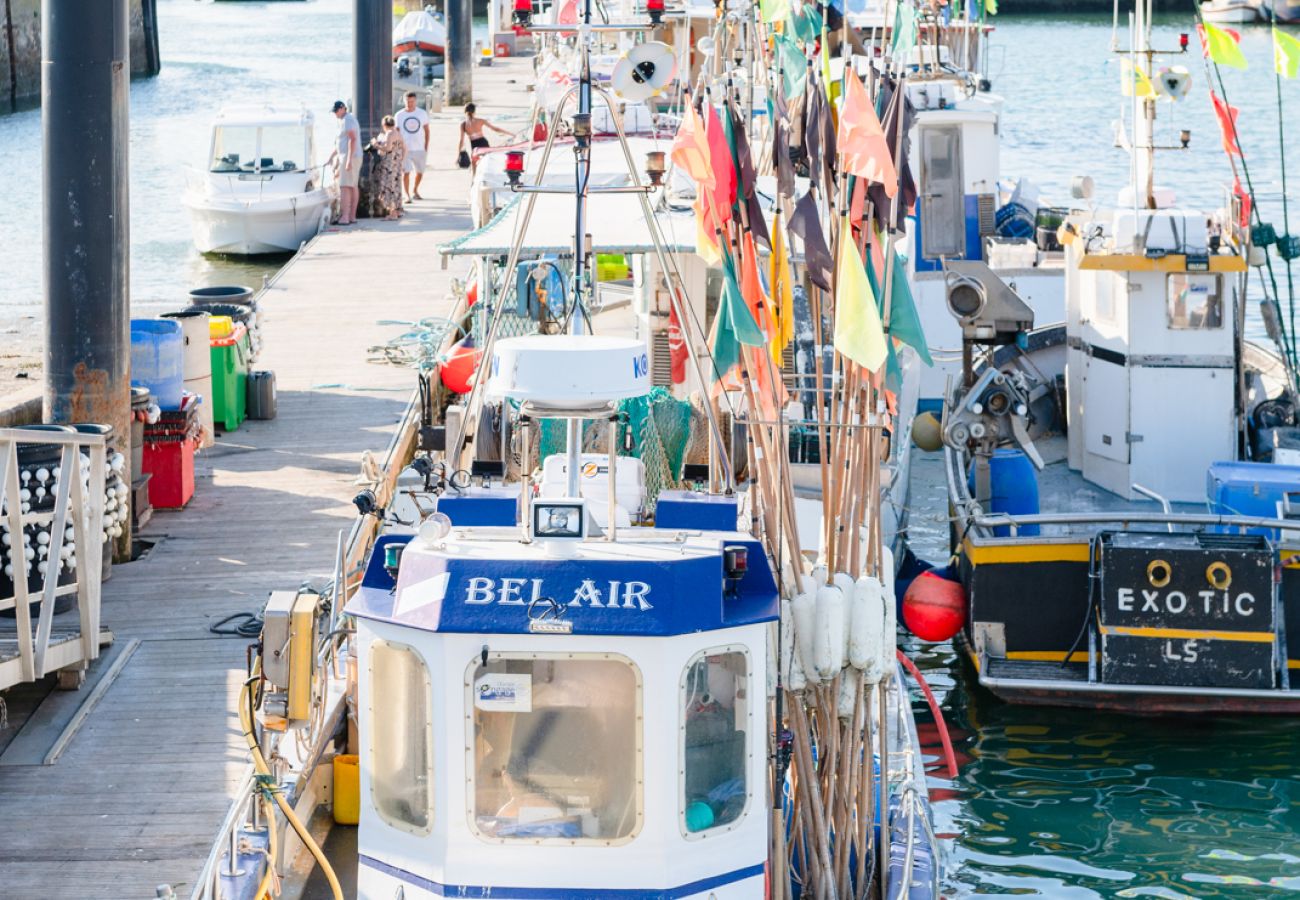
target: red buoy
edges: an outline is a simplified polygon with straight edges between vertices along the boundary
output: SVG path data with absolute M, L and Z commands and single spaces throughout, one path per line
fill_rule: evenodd
M 929 570 L 914 579 L 904 595 L 902 606 L 903 620 L 910 631 L 922 640 L 936 642 L 950 640 L 962 627 L 966 618 L 966 599 L 962 585 L 944 578 Z
M 440 367 L 441 382 L 453 393 L 460 394 L 468 393 L 470 389 L 470 382 L 477 368 L 481 353 L 470 335 L 450 347 L 447 360 Z
M 466 295 L 467 307 L 472 307 L 478 302 L 478 281 L 476 280 L 469 285 Z

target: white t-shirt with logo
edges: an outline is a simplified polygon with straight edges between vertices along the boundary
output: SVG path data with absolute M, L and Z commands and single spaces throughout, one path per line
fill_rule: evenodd
M 423 109 L 418 108 L 408 111 L 404 109 L 396 114 L 395 119 L 397 128 L 402 135 L 405 144 L 408 151 L 425 151 L 425 144 L 423 130 L 429 123 L 429 117 Z

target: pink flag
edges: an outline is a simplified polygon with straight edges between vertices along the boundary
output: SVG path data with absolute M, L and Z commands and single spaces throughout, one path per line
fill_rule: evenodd
M 711 104 L 706 104 L 708 111 L 707 127 L 706 131 L 711 165 L 715 175 L 715 182 L 713 186 L 712 209 L 719 225 L 730 220 L 736 193 L 736 176 L 730 151 L 723 125 L 715 107 Z
M 699 188 L 713 189 L 715 181 L 714 171 L 710 163 L 710 149 L 704 131 L 703 121 L 692 105 L 688 104 L 685 115 L 674 139 L 671 151 L 671 158 L 674 165 L 684 170 Z
M 847 89 L 840 112 L 837 142 L 844 170 L 882 185 L 887 196 L 892 197 L 897 193 L 898 177 L 886 138 L 870 98 L 855 71 L 850 66 L 846 71 Z

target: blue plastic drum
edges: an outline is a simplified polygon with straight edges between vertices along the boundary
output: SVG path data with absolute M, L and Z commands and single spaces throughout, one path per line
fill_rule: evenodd
M 1037 514 L 1040 510 L 1040 504 L 1036 469 L 1024 452 L 1016 448 L 997 448 L 990 462 L 990 478 L 991 496 L 988 512 L 993 513 L 1005 513 L 1013 516 Z M 1041 533 L 1038 525 L 1028 525 L 1017 528 L 1018 536 L 1035 536 Z M 994 528 L 994 536 L 1005 537 L 1012 535 L 1010 526 L 999 526 Z M 973 467 L 968 480 L 968 488 L 974 493 L 974 474 Z
M 181 407 L 184 384 L 183 377 L 183 331 L 179 321 L 168 319 L 132 319 L 131 324 L 131 384 L 148 387 L 162 410 L 177 410 Z

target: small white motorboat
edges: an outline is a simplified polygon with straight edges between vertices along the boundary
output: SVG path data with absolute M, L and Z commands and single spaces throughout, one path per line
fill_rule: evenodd
M 224 108 L 213 122 L 208 163 L 204 171 L 191 172 L 183 202 L 190 216 L 194 242 L 199 252 L 249 255 L 294 252 L 328 223 L 333 190 L 325 185 L 323 169 L 315 164 L 314 117 L 306 109 L 288 110 L 267 106 Z
M 393 31 L 393 53 L 394 59 L 404 54 L 417 53 L 443 56 L 446 43 L 446 28 L 443 22 L 427 10 L 409 12 L 398 22 Z
M 1262 0 L 1201 0 L 1201 14 L 1204 20 L 1216 24 L 1248 24 L 1267 19 L 1267 11 Z

